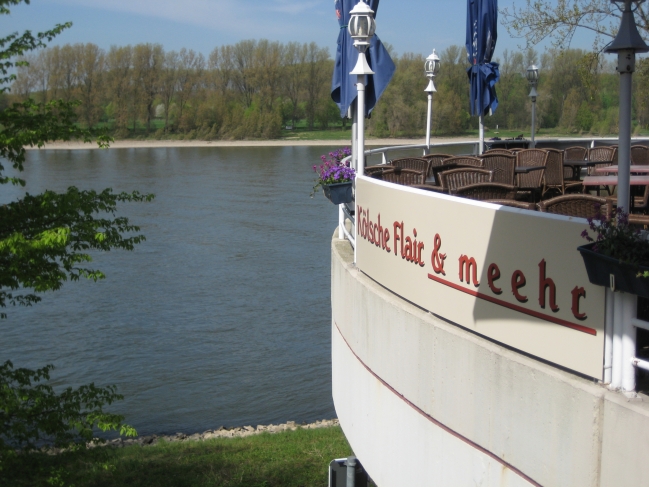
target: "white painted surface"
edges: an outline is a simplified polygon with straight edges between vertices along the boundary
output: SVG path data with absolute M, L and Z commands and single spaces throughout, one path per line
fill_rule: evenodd
M 589 226 L 585 219 L 517 209 L 393 184 L 375 179 L 359 177 L 356 182 L 356 264 L 365 274 L 406 299 L 482 335 L 562 366 L 597 379 L 603 379 L 605 312 L 605 288 L 590 283 L 578 247 L 586 242 L 580 235 Z M 574 293 L 579 289 L 583 296 L 577 299 L 579 319 L 574 312 Z M 552 303 L 550 287 L 555 290 L 556 302 Z M 490 282 L 492 269 L 499 275 Z M 409 257 L 416 252 L 418 263 Z M 471 273 L 468 269 L 467 259 L 471 259 Z M 521 281 L 514 287 L 515 275 Z
M 546 486 L 639 486 L 649 475 L 649 414 L 649 403 L 629 402 L 623 396 L 593 382 L 503 347 L 444 321 L 407 302 L 362 274 L 352 265 L 352 251 L 348 243 L 334 239 L 332 249 L 332 355 L 334 403 L 342 426 L 356 454 L 380 487 L 427 486 L 492 486 L 531 485 L 493 456 L 518 470 L 538 484 Z M 421 412 L 407 404 L 400 395 L 412 402 Z M 432 418 L 449 430 L 442 428 L 428 418 Z

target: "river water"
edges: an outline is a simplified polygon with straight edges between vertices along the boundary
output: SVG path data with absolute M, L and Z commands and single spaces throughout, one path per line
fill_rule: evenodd
M 123 413 L 140 434 L 202 431 L 212 427 L 314 420 L 336 417 L 331 397 L 330 346 L 330 238 L 337 223 L 337 209 L 320 194 L 309 199 L 314 174 L 311 168 L 330 147 L 270 147 L 262 148 L 198 148 L 30 151 L 23 175 L 28 184 L 24 190 L 4 185 L 0 203 L 8 202 L 23 191 L 62 190 L 71 185 L 84 189 L 139 190 L 156 194 L 154 202 L 122 205 L 123 211 L 148 239 L 132 252 L 120 251 L 94 254 L 94 265 L 106 273 L 106 280 L 65 283 L 62 290 L 44 295 L 42 302 L 30 308 L 8 308 L 8 318 L 0 323 L 0 361 L 11 359 L 16 367 L 38 367 L 54 363 L 54 385 L 116 384 L 126 400 L 112 405 L 111 411 Z

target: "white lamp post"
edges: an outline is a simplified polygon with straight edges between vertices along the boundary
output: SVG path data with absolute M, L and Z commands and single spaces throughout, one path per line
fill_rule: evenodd
M 538 83 L 539 75 L 537 66 L 532 65 L 527 68 L 526 77 L 530 84 L 531 88 L 529 95 L 532 101 L 532 110 L 531 133 L 531 145 L 533 149 L 535 146 L 535 113 L 537 94 L 536 88 Z
M 631 128 L 632 74 L 635 69 L 635 52 L 649 52 L 649 48 L 638 32 L 631 4 L 640 5 L 645 0 L 611 0 L 611 3 L 619 3 L 622 11 L 622 18 L 617 36 L 604 51 L 608 53 L 617 53 L 618 57 L 617 71 L 620 75 L 618 165 L 617 206 L 628 212 L 630 206 L 630 162 Z M 636 330 L 631 321 L 635 313 L 636 296 L 625 293 L 615 292 L 613 296 L 613 307 L 614 311 L 612 345 L 612 368 L 610 376 L 610 387 L 620 388 L 631 393 L 635 388 L 635 369 L 631 360 L 636 355 Z
M 440 65 L 440 59 L 436 53 L 437 52 L 433 49 L 433 53 L 426 58 L 424 69 L 426 77 L 429 79 L 428 85 L 424 91 L 428 93 L 428 110 L 427 117 L 426 140 L 427 150 L 430 150 L 430 138 L 432 115 L 432 103 L 433 93 L 436 92 L 436 88 L 434 84 L 434 78 L 439 71 Z
M 365 53 L 370 44 L 370 39 L 374 35 L 375 29 L 374 11 L 362 0 L 360 0 L 350 12 L 351 17 L 348 26 L 348 30 L 359 53 L 356 65 L 350 73 L 352 75 L 357 75 L 357 142 L 356 171 L 358 175 L 363 175 L 365 162 L 364 153 L 364 130 L 365 108 L 365 79 L 366 75 L 374 74 L 367 62 Z

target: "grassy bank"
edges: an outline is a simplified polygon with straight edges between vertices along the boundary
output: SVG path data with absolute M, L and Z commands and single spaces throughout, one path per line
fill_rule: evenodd
M 232 487 L 272 487 L 327 486 L 328 464 L 332 459 L 350 456 L 351 450 L 339 426 L 319 429 L 301 429 L 272 434 L 267 433 L 241 438 L 220 438 L 204 441 L 166 442 L 144 447 L 137 445 L 120 448 L 101 448 L 52 456 L 41 454 L 11 469 L 11 479 L 4 485 L 21 486 L 34 486 L 47 485 L 85 487 L 131 486 L 136 487 L 194 487 L 209 486 Z M 58 472 L 51 476 L 44 472 Z

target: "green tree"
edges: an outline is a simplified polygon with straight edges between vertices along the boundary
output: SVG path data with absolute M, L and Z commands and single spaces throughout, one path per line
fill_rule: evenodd
M 521 7 L 514 5 L 500 10 L 504 24 L 511 36 L 525 39 L 528 47 L 537 44 L 546 39 L 551 39 L 554 46 L 561 49 L 569 47 L 573 37 L 577 31 L 589 31 L 595 36 L 594 47 L 599 48 L 605 39 L 607 43 L 615 35 L 620 24 L 621 12 L 610 0 L 526 0 L 525 5 Z M 641 34 L 645 39 L 649 38 L 649 7 L 645 4 L 640 4 L 635 14 L 636 23 Z
M 91 267 L 91 252 L 118 248 L 130 250 L 145 237 L 134 233 L 140 230 L 123 217 L 115 216 L 119 202 L 152 200 L 152 196 L 138 193 L 115 193 L 109 189 L 102 191 L 86 191 L 71 187 L 65 192 L 59 193 L 49 191 L 36 195 L 28 195 L 0 207 L 0 307 L 5 308 L 9 305 L 32 305 L 40 300 L 40 293 L 59 289 L 65 281 L 85 277 L 96 280 L 104 277 L 102 272 Z M 16 462 L 23 462 L 29 455 L 16 455 L 16 448 L 34 449 L 42 440 L 54 441 L 58 446 L 69 447 L 77 441 L 90 439 L 94 428 L 115 429 L 131 434 L 135 431 L 122 425 L 123 418 L 103 411 L 104 405 L 121 398 L 112 386 L 105 389 L 91 385 L 56 393 L 45 383 L 49 377 L 50 365 L 35 371 L 13 368 L 12 362 L 6 361 L 0 368 L 0 484 L 9 485 L 5 480 L 16 472 Z M 79 103 L 57 100 L 41 103 L 28 99 L 0 110 L 0 156 L 17 170 L 22 170 L 27 146 L 42 146 L 48 141 L 78 139 L 89 142 L 97 135 L 89 130 L 78 128 L 75 110 Z M 14 33 L 0 39 L 0 92 L 4 94 L 15 77 L 12 70 L 26 63 L 20 59 L 27 53 L 43 46 L 63 30 L 71 26 L 67 23 L 35 35 L 30 32 Z M 0 164 L 0 184 L 24 184 L 23 180 L 5 175 L 4 167 Z M 0 14 L 10 14 L 9 7 L 30 0 L 0 0 Z M 98 136 L 99 145 L 107 145 L 108 137 Z

